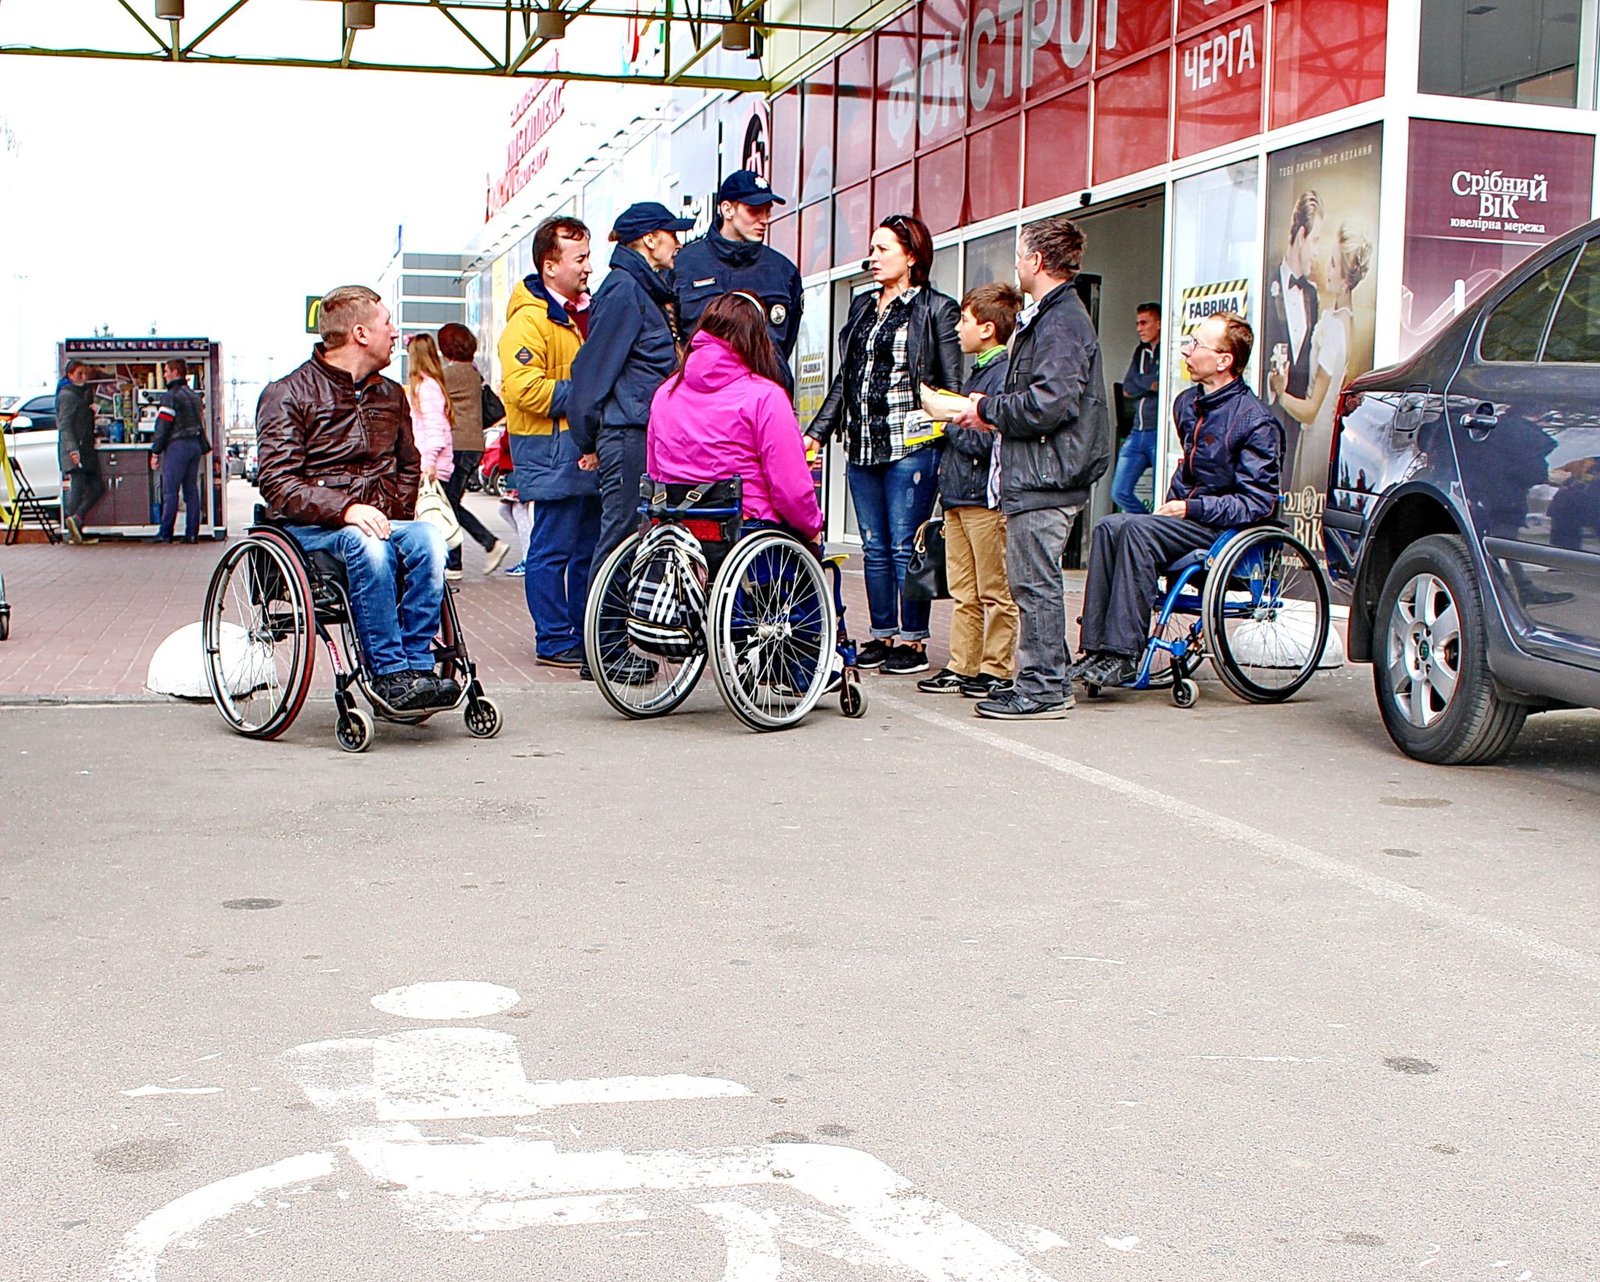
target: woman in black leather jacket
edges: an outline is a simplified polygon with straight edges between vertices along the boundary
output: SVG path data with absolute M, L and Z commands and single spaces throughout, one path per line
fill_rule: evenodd
M 917 528 L 930 517 L 937 493 L 940 451 L 936 442 L 919 443 L 919 384 L 955 391 L 961 384 L 957 302 L 928 284 L 933 255 L 931 235 L 920 219 L 898 214 L 887 217 L 873 233 L 868 264 L 879 289 L 856 296 L 839 337 L 839 367 L 823 405 L 807 434 L 823 444 L 842 428 L 848 451 L 847 476 L 861 534 L 872 638 L 860 651 L 859 665 L 908 676 L 928 669 L 929 602 L 903 600 L 902 588 Z

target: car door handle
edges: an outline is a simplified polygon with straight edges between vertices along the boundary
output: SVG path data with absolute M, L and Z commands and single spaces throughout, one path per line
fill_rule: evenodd
M 1486 402 L 1478 405 L 1473 411 L 1462 414 L 1459 421 L 1461 427 L 1470 431 L 1488 431 L 1497 425 L 1499 417 L 1492 404 Z

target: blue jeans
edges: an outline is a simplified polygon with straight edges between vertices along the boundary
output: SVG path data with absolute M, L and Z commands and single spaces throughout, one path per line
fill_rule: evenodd
M 1112 488 L 1112 499 L 1119 511 L 1131 513 L 1147 513 L 1149 509 L 1136 494 L 1136 487 L 1143 474 L 1154 466 L 1156 443 L 1156 429 L 1131 431 L 1119 453 Z
M 434 666 L 431 644 L 441 625 L 446 544 L 438 529 L 424 521 L 394 521 L 388 540 L 370 537 L 354 527 L 290 526 L 289 533 L 308 553 L 320 550 L 334 553 L 345 563 L 351 610 L 361 648 L 373 676 L 383 676 L 411 670 L 432 670 Z M 398 578 L 403 568 L 404 584 L 397 611 Z
M 601 504 L 597 495 L 533 502 L 532 527 L 525 565 L 524 587 L 529 610 L 534 623 L 536 654 L 547 659 L 581 647 L 591 563 L 599 535 Z
M 185 438 L 169 442 L 161 457 L 161 513 L 158 538 L 169 541 L 173 537 L 180 494 L 185 508 L 185 538 L 193 542 L 198 536 L 201 516 L 199 478 L 200 466 L 204 453 L 199 439 Z
M 847 465 L 847 477 L 863 545 L 863 563 L 872 637 L 882 639 L 893 637 L 914 641 L 928 639 L 931 602 L 904 600 L 901 591 L 918 527 L 930 517 L 938 490 L 939 450 L 927 445 L 889 464 Z

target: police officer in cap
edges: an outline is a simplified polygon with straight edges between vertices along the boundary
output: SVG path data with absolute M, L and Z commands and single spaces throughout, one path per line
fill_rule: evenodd
M 679 319 L 685 340 L 692 335 L 707 304 L 716 296 L 735 291 L 747 291 L 762 302 L 773 341 L 782 358 L 783 372 L 792 394 L 792 375 L 789 364 L 798 339 L 803 303 L 801 276 L 795 264 L 765 243 L 774 204 L 787 203 L 773 192 L 764 178 L 750 170 L 739 170 L 727 175 L 717 193 L 719 222 L 701 239 L 686 246 L 678 257 L 675 275 Z

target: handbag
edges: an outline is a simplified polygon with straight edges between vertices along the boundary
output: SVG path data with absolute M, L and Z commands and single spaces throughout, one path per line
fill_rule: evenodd
M 918 529 L 914 537 L 912 555 L 906 571 L 902 591 L 903 598 L 910 600 L 929 601 L 950 598 L 946 562 L 946 551 L 943 516 L 938 516 L 924 522 Z
M 440 482 L 436 479 L 423 478 L 420 483 L 415 508 L 414 519 L 426 522 L 436 527 L 443 536 L 448 548 L 457 548 L 462 544 L 463 534 L 460 524 Z
M 506 418 L 506 409 L 500 398 L 487 382 L 481 386 L 480 399 L 480 406 L 482 427 L 486 430 L 493 428 Z

